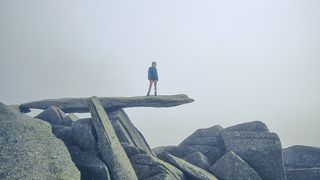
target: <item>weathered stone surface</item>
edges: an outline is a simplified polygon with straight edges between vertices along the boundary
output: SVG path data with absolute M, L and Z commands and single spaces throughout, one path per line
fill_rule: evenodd
M 217 177 L 220 179 L 229 180 L 261 180 L 260 176 L 240 157 L 237 155 L 232 151 L 230 151 L 219 159 L 214 165 L 210 167 L 210 171 Z
M 122 180 L 124 179 L 137 180 L 137 177 L 133 168 L 126 154 L 119 141 L 108 117 L 102 105 L 97 97 L 93 97 L 88 100 L 89 109 L 91 113 L 93 126 L 97 135 L 97 140 L 98 150 L 99 154 L 103 161 L 107 166 L 110 172 L 110 175 L 113 180 Z
M 133 146 L 127 143 L 121 143 L 123 148 L 124 148 L 125 151 L 128 157 L 130 158 L 135 155 L 138 154 L 147 154 L 146 152 L 140 149 L 135 146 Z
M 178 169 L 170 164 L 163 161 L 153 156 L 151 156 L 147 154 L 136 154 L 130 158 L 130 160 L 136 172 L 139 179 L 139 180 L 143 179 L 162 180 L 185 180 L 186 178 L 183 172 Z
M 73 146 L 68 147 L 68 148 L 71 155 L 72 159 L 80 171 L 81 173 L 81 180 L 93 180 L 91 179 L 98 180 L 111 180 L 107 166 L 98 158 L 96 152 L 94 151 L 82 152 L 79 147 Z
M 297 146 L 293 146 L 283 149 L 283 154 L 284 166 L 292 168 L 307 168 L 320 167 L 320 148 L 308 146 L 296 145 Z
M 254 122 L 249 122 L 240 124 L 226 128 L 223 130 L 224 132 L 239 131 L 245 131 L 262 132 L 269 132 L 269 130 L 267 126 L 263 123 L 260 121 L 252 121 Z
M 217 125 L 218 126 L 213 126 L 209 128 L 197 129 L 199 130 L 197 130 L 184 140 L 181 144 L 190 145 L 198 145 L 197 140 L 200 138 L 212 137 L 213 138 L 217 137 L 223 129 L 221 126 Z M 215 146 L 217 143 L 216 141 Z
M 35 118 L 43 120 L 48 122 L 53 125 L 63 125 L 70 126 L 72 122 L 67 121 L 64 119 L 66 116 L 66 115 L 63 111 L 58 108 L 54 106 L 50 106 L 50 107 L 42 112 L 36 116 L 35 117 Z
M 218 159 L 221 157 L 221 154 L 219 146 L 218 138 L 220 134 L 220 132 L 224 129 L 220 126 L 213 126 L 213 127 L 201 129 L 196 130 L 196 131 L 179 144 L 179 148 L 173 149 L 173 150 L 177 151 L 172 155 L 178 155 L 178 157 L 182 158 L 191 153 L 198 151 L 200 152 L 208 158 L 212 164 Z
M 72 128 L 68 126 L 56 125 L 52 125 L 52 132 L 56 137 L 60 139 L 67 145 L 74 145 L 75 143 L 74 139 L 73 138 Z
M 194 100 L 189 98 L 188 96 L 181 94 L 176 95 L 169 95 L 147 96 L 125 97 L 100 97 L 99 99 L 102 105 L 105 109 L 117 108 L 140 107 L 171 107 L 193 102 Z M 37 101 L 26 103 L 20 105 L 20 109 L 24 112 L 30 112 L 29 108 L 40 109 L 46 109 L 51 106 L 55 106 L 67 113 L 73 112 L 73 113 L 77 112 L 80 113 L 89 112 L 89 110 L 87 102 L 87 98 L 63 98 L 59 99 L 53 99 Z
M 217 178 L 215 176 L 208 172 L 196 166 L 191 164 L 184 160 L 174 156 L 168 153 L 163 153 L 159 155 L 159 158 L 173 165 L 182 171 L 186 174 L 188 179 L 203 180 L 216 180 Z
M 13 105 L 8 105 L 17 111 L 20 112 L 22 112 L 20 108 L 20 105 L 15 104 Z
M 160 154 L 165 151 L 170 153 L 171 154 L 180 158 L 184 158 L 189 155 L 196 152 L 200 152 L 204 155 L 209 159 L 209 163 L 212 164 L 218 159 L 222 156 L 221 155 L 219 147 L 211 146 L 205 146 L 195 145 L 191 146 L 185 145 L 180 145 L 178 146 L 170 146 L 159 148 L 155 148 L 156 152 L 157 151 L 156 155 Z
M 108 115 L 116 132 L 117 135 L 120 140 L 120 142 L 123 142 L 131 144 L 146 152 L 147 154 L 155 156 L 154 152 L 153 152 L 145 139 L 140 131 L 132 124 L 127 115 L 122 108 L 109 113 Z
M 317 168 L 306 168 L 286 169 L 286 172 L 287 180 L 319 180 L 320 178 L 320 168 L 316 167 Z
M 223 147 L 220 148 L 226 152 L 233 151 L 248 163 L 259 175 L 262 179 L 267 180 L 273 180 L 275 179 L 280 180 L 284 180 L 285 176 L 282 158 L 282 154 L 281 143 L 278 136 L 274 133 L 262 132 L 250 132 L 241 131 L 237 132 L 222 132 L 221 135 L 223 143 Z
M 319 180 L 320 178 L 320 148 L 316 147 L 297 145 L 293 146 L 283 149 L 283 156 L 284 164 L 286 168 L 286 172 L 287 178 L 289 180 L 306 180 L 304 179 L 313 180 Z
M 171 154 L 173 154 L 169 151 L 172 149 L 177 148 L 177 146 L 160 146 L 158 147 L 152 148 L 152 151 L 157 155 L 158 155 L 166 151 L 170 153 Z
M 209 159 L 200 152 L 198 151 L 196 152 L 195 152 L 185 157 L 184 160 L 190 163 L 203 169 L 208 171 L 210 166 Z
M 109 115 L 109 118 L 111 121 L 113 127 L 116 133 L 118 138 L 121 143 L 127 143 L 133 145 L 134 145 L 134 143 L 129 135 L 127 131 L 123 126 L 120 121 L 116 120 L 117 121 L 112 121 Z
M 51 128 L 48 123 L 28 116 L 19 112 L 12 108 L 0 102 L 0 179 L 65 179 L 76 180 L 80 179 L 80 173 L 72 161 L 69 153 L 63 142 L 55 137 L 51 132 Z
M 95 150 L 96 148 L 96 138 L 95 136 L 91 118 L 83 118 L 85 119 L 80 119 L 72 123 L 71 128 L 72 126 L 72 133 L 75 144 L 85 151 Z

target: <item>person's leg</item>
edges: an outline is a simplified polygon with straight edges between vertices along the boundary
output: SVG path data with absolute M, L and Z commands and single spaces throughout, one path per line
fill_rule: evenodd
M 152 86 L 153 81 L 151 79 L 149 82 L 149 86 L 147 96 L 151 95 L 150 94 L 150 93 Z
M 154 81 L 154 87 L 156 97 L 157 95 L 157 80 Z

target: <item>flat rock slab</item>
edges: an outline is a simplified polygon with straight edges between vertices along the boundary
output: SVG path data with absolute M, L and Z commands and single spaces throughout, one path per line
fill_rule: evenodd
M 99 99 L 104 109 L 120 108 L 137 107 L 171 107 L 193 102 L 194 100 L 190 98 L 187 95 L 180 94 L 176 95 L 170 95 L 148 96 L 124 97 L 100 97 Z M 30 112 L 30 108 L 37 109 L 47 109 L 51 106 L 55 106 L 62 110 L 63 112 L 68 113 L 85 113 L 89 112 L 89 108 L 87 102 L 88 98 L 63 98 L 59 99 L 52 99 L 37 101 L 21 104 L 20 108 L 22 112 Z
M 210 167 L 210 171 L 216 176 L 220 179 L 229 180 L 261 180 L 260 176 L 258 175 L 256 171 L 249 166 L 242 158 L 237 155 L 232 151 L 230 151 L 219 159 L 214 165 Z
M 97 135 L 97 143 L 99 155 L 100 155 L 102 160 L 107 166 L 110 172 L 110 175 L 113 180 L 125 180 L 123 179 L 137 180 L 138 179 L 128 157 L 118 139 L 110 121 L 98 98 L 97 97 L 93 97 L 88 100 L 88 103 L 92 118 L 92 123 Z

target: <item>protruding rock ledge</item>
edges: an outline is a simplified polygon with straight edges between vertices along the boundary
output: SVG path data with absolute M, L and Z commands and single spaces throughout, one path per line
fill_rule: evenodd
M 101 103 L 105 109 L 121 108 L 136 107 L 171 107 L 189 103 L 193 102 L 194 100 L 183 94 L 178 94 L 176 95 L 169 95 L 147 96 L 123 97 L 100 97 L 99 99 Z M 30 112 L 30 108 L 37 109 L 47 109 L 51 106 L 55 106 L 62 110 L 63 112 L 68 113 L 85 113 L 89 112 L 89 110 L 87 102 L 88 98 L 62 98 L 60 99 L 52 99 L 36 101 L 25 103 L 20 105 L 20 110 L 23 112 Z

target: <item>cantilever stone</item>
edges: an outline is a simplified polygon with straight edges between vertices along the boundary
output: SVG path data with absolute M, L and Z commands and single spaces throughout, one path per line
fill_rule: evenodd
M 100 97 L 99 99 L 102 105 L 106 109 L 118 108 L 139 107 L 171 107 L 193 102 L 194 100 L 183 94 L 176 95 L 170 95 L 148 96 L 122 97 Z M 39 109 L 46 109 L 51 106 L 55 106 L 57 107 L 66 113 L 85 113 L 89 112 L 88 104 L 87 102 L 88 98 L 63 98 L 59 99 L 52 99 L 36 101 L 25 103 L 20 105 L 21 112 L 30 112 L 30 108 Z

